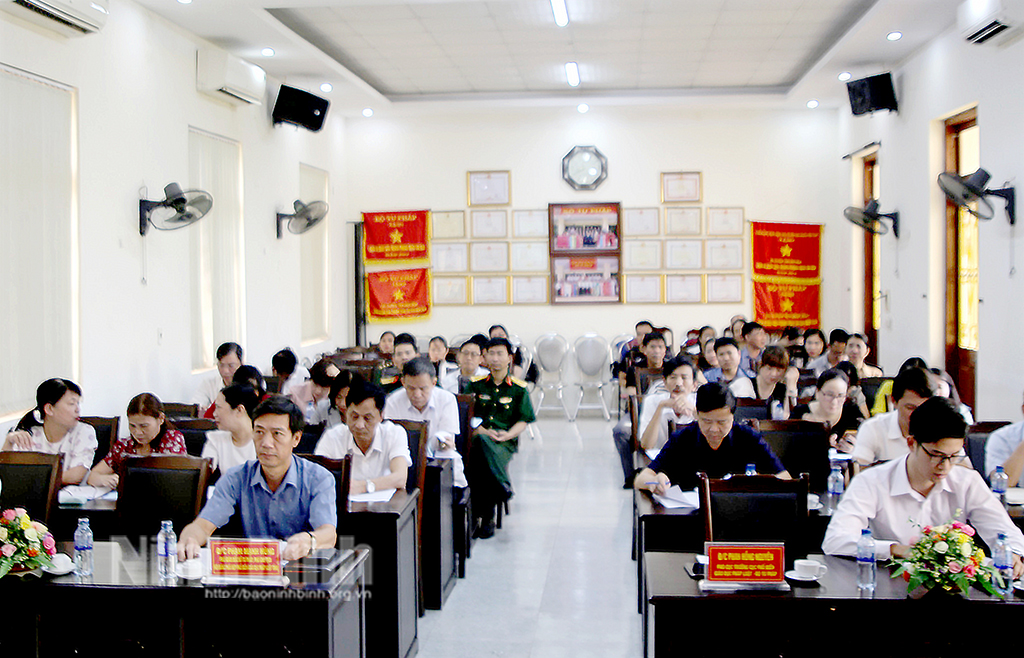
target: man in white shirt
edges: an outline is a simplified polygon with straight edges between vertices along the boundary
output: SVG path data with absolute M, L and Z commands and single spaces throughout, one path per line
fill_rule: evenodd
M 348 453 L 353 455 L 350 494 L 372 493 L 378 490 L 405 488 L 408 469 L 412 464 L 405 429 L 389 421 L 382 421 L 382 414 L 385 403 L 385 393 L 380 387 L 357 378 L 353 381 L 346 398 L 346 423 L 333 427 L 324 433 L 314 450 L 314 454 L 342 460 Z
M 763 326 L 756 322 L 748 322 L 743 325 L 741 332 L 744 344 L 744 348 L 741 353 L 740 362 L 740 369 L 757 372 L 763 351 L 767 345 L 769 336 Z
M 860 465 L 865 466 L 881 461 L 891 460 L 907 454 L 910 418 L 913 411 L 934 394 L 933 380 L 930 374 L 922 368 L 908 368 L 897 375 L 893 382 L 892 395 L 895 407 L 894 411 L 877 415 L 864 422 L 858 430 L 852 456 Z
M 482 366 L 483 360 L 483 350 L 487 342 L 487 338 L 481 334 L 476 334 L 461 345 L 457 358 L 459 369 L 451 372 L 441 378 L 441 387 L 445 390 L 454 394 L 462 393 L 469 382 L 475 377 L 487 375 L 489 371 Z
M 822 546 L 826 554 L 854 556 L 857 552 L 857 543 L 864 528 L 870 528 L 875 541 L 876 560 L 884 560 L 893 557 L 908 557 L 912 546 L 919 538 L 923 527 L 943 524 L 953 520 L 971 523 L 988 546 L 995 546 L 998 533 L 1005 533 L 1014 552 L 1013 565 L 1015 578 L 1024 572 L 1024 537 L 974 469 L 958 465 L 964 460 L 963 444 L 967 426 L 959 412 L 948 399 L 933 397 L 923 402 L 911 416 L 907 445 L 909 453 L 903 457 L 864 471 L 853 479 L 828 526 Z
M 669 423 L 673 422 L 679 427 L 693 422 L 696 416 L 695 367 L 689 359 L 677 356 L 666 361 L 663 367 L 664 379 L 654 384 L 643 400 L 639 420 L 641 431 L 639 442 L 642 450 L 649 450 L 662 447 L 667 441 L 669 434 Z
M 1019 422 L 1001 428 L 991 433 L 985 447 L 985 472 L 991 475 L 995 470 L 997 466 L 1002 465 L 1008 477 L 1008 486 L 1019 486 L 1021 474 L 1024 469 L 1024 422 Z
M 845 352 L 849 337 L 849 333 L 839 327 L 831 331 L 829 335 L 829 343 L 823 354 L 809 362 L 806 367 L 814 371 L 815 378 L 819 376 L 826 370 L 835 367 L 839 362 L 847 359 Z
M 243 363 L 243 350 L 239 344 L 232 342 L 226 342 L 219 346 L 216 352 L 217 366 L 218 372 L 203 380 L 191 400 L 192 404 L 200 404 L 199 415 L 203 416 L 215 402 L 217 394 L 221 389 L 231 384 L 234 373 Z
M 434 366 L 426 356 L 413 359 L 403 366 L 402 386 L 387 397 L 383 414 L 384 418 L 390 420 L 403 420 L 426 421 L 428 441 L 427 455 L 435 458 L 452 459 L 454 485 L 463 488 L 467 486 L 462 459 L 455 447 L 455 437 L 460 431 L 458 405 L 454 394 L 437 387 Z

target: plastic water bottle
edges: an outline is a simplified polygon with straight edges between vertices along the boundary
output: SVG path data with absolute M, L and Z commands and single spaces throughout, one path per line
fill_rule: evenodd
M 157 546 L 158 572 L 161 577 L 172 577 L 176 575 L 177 543 L 172 521 L 166 520 L 161 523 L 161 529 L 157 536 Z
M 305 419 L 307 422 L 311 421 L 315 412 L 315 403 L 311 400 L 307 402 L 305 413 Z
M 994 566 L 1003 580 L 1003 584 L 1000 588 L 997 581 L 996 586 L 997 591 L 1005 598 L 1012 598 L 1013 594 L 1013 569 L 1012 550 L 1009 544 L 1005 533 L 999 533 L 996 545 L 993 551 Z
M 1008 481 L 1008 477 L 1001 465 L 996 467 L 996 469 L 991 478 L 991 490 L 999 499 L 1004 508 L 1007 508 L 1007 503 L 1006 496 Z
M 835 511 L 844 492 L 844 479 L 839 465 L 833 463 L 827 482 L 827 490 L 825 500 L 824 511 L 830 515 Z
M 857 583 L 860 590 L 874 591 L 876 583 L 875 545 L 870 529 L 865 528 L 862 531 L 861 537 L 857 545 L 857 552 L 858 572 Z
M 78 526 L 74 534 L 74 571 L 76 575 L 83 576 L 90 576 L 93 572 L 93 558 L 94 536 L 90 526 L 89 518 L 83 517 L 78 519 Z
M 746 464 L 745 475 L 748 476 L 752 476 L 757 475 L 756 465 L 752 463 Z

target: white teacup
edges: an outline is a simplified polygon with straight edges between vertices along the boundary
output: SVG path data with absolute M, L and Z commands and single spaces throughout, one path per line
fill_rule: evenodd
M 818 578 L 824 575 L 828 569 L 826 565 L 815 560 L 807 559 L 802 559 L 794 561 L 794 568 L 798 576 L 805 578 Z

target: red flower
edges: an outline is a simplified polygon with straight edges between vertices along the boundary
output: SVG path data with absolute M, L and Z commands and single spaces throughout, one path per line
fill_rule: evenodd
M 975 577 L 976 571 L 975 564 L 971 563 L 966 566 L 963 571 L 966 576 L 971 577 Z

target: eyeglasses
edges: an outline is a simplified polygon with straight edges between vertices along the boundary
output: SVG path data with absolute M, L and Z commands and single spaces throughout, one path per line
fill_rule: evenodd
M 933 453 L 922 445 L 921 448 L 930 458 L 932 463 L 936 465 L 940 465 L 944 462 L 948 462 L 954 465 L 960 465 L 966 458 L 965 454 L 946 455 L 941 453 Z
M 837 394 L 820 391 L 820 395 L 825 398 L 829 400 L 835 401 L 844 400 L 848 397 L 846 394 Z

